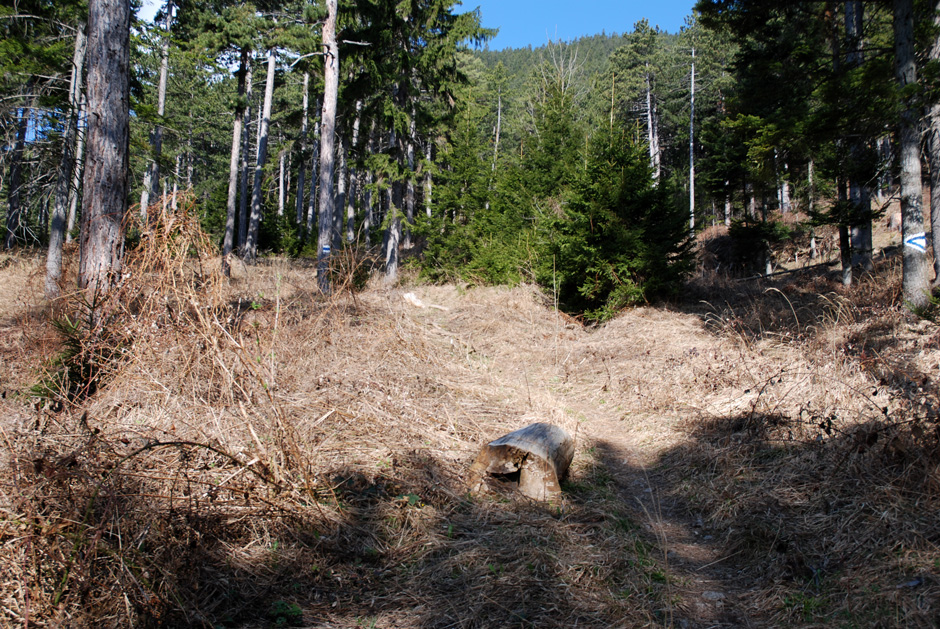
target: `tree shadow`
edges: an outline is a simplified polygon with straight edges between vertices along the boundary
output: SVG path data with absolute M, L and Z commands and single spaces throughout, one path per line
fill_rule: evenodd
M 620 491 L 639 504 L 634 517 L 645 515 L 652 528 L 665 532 L 651 536 L 677 577 L 679 624 L 717 626 L 814 626 L 833 623 L 845 626 L 935 626 L 940 616 L 940 521 L 940 482 L 935 474 L 940 464 L 940 429 L 934 421 L 911 423 L 874 419 L 849 428 L 784 415 L 751 413 L 695 421 L 689 423 L 688 440 L 664 452 L 648 470 L 623 465 L 625 452 L 612 443 L 598 442 L 601 459 L 618 472 Z M 652 489 L 644 497 L 643 484 Z

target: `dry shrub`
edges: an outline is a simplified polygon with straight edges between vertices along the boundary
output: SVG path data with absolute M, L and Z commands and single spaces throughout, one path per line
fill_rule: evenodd
M 607 508 L 608 489 L 585 482 L 561 511 L 497 495 L 480 501 L 467 498 L 461 475 L 482 442 L 547 414 L 576 431 L 577 421 L 554 407 L 559 401 L 534 389 L 523 404 L 491 368 L 494 360 L 511 365 L 512 353 L 495 345 L 522 330 L 556 354 L 563 339 L 581 330 L 541 307 L 534 289 L 476 292 L 481 301 L 466 308 L 412 313 L 397 290 L 337 291 L 328 299 L 317 294 L 311 268 L 275 260 L 253 267 L 234 266 L 232 281 L 223 280 L 213 249 L 186 208 L 142 229 L 138 247 L 128 252 L 124 282 L 102 309 L 107 314 L 94 326 L 81 301 L 58 305 L 57 313 L 83 325 L 71 332 L 79 344 L 73 360 L 94 365 L 93 388 L 45 378 L 45 403 L 31 408 L 18 399 L 1 400 L 5 407 L 0 560 L 15 570 L 0 589 L 0 624 L 89 626 L 234 626 L 314 622 L 321 625 L 447 626 L 464 625 L 607 626 L 648 622 L 661 601 L 652 551 L 637 542 L 627 511 Z M 425 296 L 430 303 L 449 303 L 445 290 Z M 484 316 L 486 335 L 465 334 Z M 581 456 L 576 481 L 594 466 Z
M 936 326 L 917 319 L 899 307 L 899 277 L 896 260 L 887 260 L 849 292 L 816 294 L 819 284 L 765 283 L 735 297 L 705 316 L 712 330 L 749 347 L 736 373 L 746 369 L 752 375 L 739 405 L 706 408 L 685 420 L 687 440 L 663 453 L 661 469 L 673 496 L 702 517 L 724 544 L 724 556 L 739 566 L 741 580 L 751 584 L 742 600 L 752 615 L 778 627 L 838 623 L 847 626 L 935 626 L 940 614 L 940 584 L 936 581 L 940 535 L 940 430 L 936 375 L 940 355 L 931 344 Z
M 643 307 L 590 330 L 555 311 L 536 288 L 409 287 L 426 306 L 419 309 L 377 281 L 361 294 L 350 288 L 319 296 L 312 265 L 271 258 L 251 267 L 234 264 L 232 279 L 221 278 L 215 252 L 188 213 L 161 217 L 128 256 L 127 276 L 108 312 L 106 329 L 85 328 L 81 337 L 89 346 L 118 338 L 121 350 L 103 359 L 94 395 L 60 395 L 41 408 L 12 393 L 1 400 L 0 559 L 12 575 L 0 584 L 0 624 L 44 626 L 265 626 L 298 622 L 313 626 L 478 627 L 501 626 L 637 626 L 704 623 L 687 591 L 700 575 L 667 562 L 675 540 L 651 531 L 656 519 L 678 528 L 698 516 L 722 548 L 723 586 L 737 591 L 743 614 L 755 625 L 929 625 L 937 616 L 937 373 L 940 351 L 936 326 L 905 316 L 897 306 L 897 270 L 888 263 L 847 294 L 823 276 L 743 284 L 722 279 L 675 309 Z M 563 504 L 553 508 L 499 493 L 483 498 L 466 496 L 463 476 L 480 444 L 533 421 L 553 421 L 576 435 L 577 453 Z M 46 351 L 11 335 L 3 350 L 23 375 Z M 634 493 L 661 496 L 661 513 L 637 507 Z M 25 269 L 11 280 L 28 285 Z

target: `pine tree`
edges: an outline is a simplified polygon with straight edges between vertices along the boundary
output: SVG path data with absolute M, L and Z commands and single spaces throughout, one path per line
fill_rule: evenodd
M 121 256 L 127 198 L 128 168 L 130 7 L 124 0 L 90 0 L 88 20 L 88 104 L 89 118 L 80 246 L 79 287 L 89 294 L 89 303 L 95 304 L 108 293 L 120 275 L 122 263 Z

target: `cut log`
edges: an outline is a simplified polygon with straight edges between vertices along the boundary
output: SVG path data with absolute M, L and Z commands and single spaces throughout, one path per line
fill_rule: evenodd
M 574 454 L 574 440 L 565 430 L 547 423 L 534 423 L 484 445 L 470 469 L 469 478 L 469 488 L 471 492 L 484 491 L 487 486 L 487 481 L 496 480 L 518 488 L 521 493 L 536 500 L 556 501 L 561 495 L 560 482 L 565 476 Z

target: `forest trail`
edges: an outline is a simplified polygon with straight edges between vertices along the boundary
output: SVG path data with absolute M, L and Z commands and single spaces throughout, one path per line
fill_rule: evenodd
M 752 626 L 739 602 L 744 588 L 734 556 L 725 556 L 722 542 L 712 535 L 701 515 L 676 495 L 669 476 L 660 469 L 665 456 L 689 439 L 687 421 L 707 411 L 743 410 L 753 397 L 740 383 L 720 388 L 715 380 L 742 365 L 742 347 L 737 341 L 709 333 L 699 316 L 650 308 L 638 308 L 595 330 L 587 330 L 561 314 L 553 314 L 524 291 L 481 291 L 477 297 L 487 301 L 476 305 L 473 296 L 456 299 L 449 287 L 418 289 L 420 303 L 445 304 L 449 311 L 404 309 L 407 316 L 434 319 L 433 327 L 460 337 L 473 354 L 482 355 L 485 368 L 482 379 L 499 381 L 504 393 L 529 409 L 524 421 L 555 421 L 576 435 L 578 458 L 593 458 L 589 465 L 602 465 L 615 483 L 617 494 L 663 566 L 669 593 L 665 621 L 679 627 L 743 627 Z M 492 300 L 509 301 L 496 307 Z
M 936 508 L 937 397 L 933 378 L 940 366 L 940 327 L 887 306 L 892 284 L 877 278 L 857 290 L 870 301 L 855 304 L 819 279 L 770 285 L 742 284 L 689 296 L 681 306 L 635 307 L 601 326 L 587 327 L 554 309 L 550 297 L 534 287 L 376 286 L 323 301 L 307 266 L 276 261 L 238 270 L 212 317 L 133 318 L 123 324 L 138 332 L 133 360 L 114 364 L 104 387 L 72 408 L 38 410 L 15 394 L 3 397 L 6 469 L 27 471 L 20 481 L 36 500 L 13 505 L 55 505 L 55 514 L 39 514 L 50 556 L 67 560 L 76 542 L 57 525 L 88 517 L 75 488 L 97 495 L 91 480 L 125 465 L 114 495 L 135 509 L 101 510 L 82 537 L 120 559 L 75 576 L 68 611 L 77 626 L 108 614 L 136 621 L 158 612 L 182 627 L 198 616 L 226 626 L 267 627 L 276 620 L 311 627 L 683 627 L 934 626 L 939 598 Z M 482 444 L 536 421 L 552 422 L 576 436 L 576 451 L 560 505 L 536 504 L 507 489 L 490 495 L 467 495 L 467 473 Z M 26 390 L 35 383 L 35 366 L 62 350 L 58 331 L 31 308 L 41 291 L 38 258 L 7 267 L 0 284 L 22 296 L 0 308 L 0 378 L 10 390 Z M 111 530 L 148 544 L 127 551 L 135 564 L 172 577 L 144 590 L 114 545 L 97 532 Z M 241 459 L 263 462 L 281 481 L 242 473 Z M 28 568 L 23 544 L 6 545 L 1 560 Z M 38 577 L 24 572 L 37 597 L 55 595 Z M 92 610 L 79 595 L 89 590 L 107 593 Z M 97 447 L 85 456 L 90 428 Z M 191 492 L 195 482 L 213 491 Z M 125 596 L 140 596 L 129 610 Z M 911 416 L 927 428 L 911 429 Z
M 672 598 L 672 623 L 678 627 L 751 627 L 746 610 L 740 609 L 741 595 L 747 587 L 740 577 L 741 570 L 734 562 L 734 556 L 725 556 L 720 542 L 707 527 L 701 515 L 694 514 L 686 503 L 671 497 L 669 482 L 656 468 L 660 447 L 668 448 L 668 437 L 662 445 L 635 438 L 650 424 L 657 424 L 657 430 L 662 432 L 663 428 L 660 416 L 637 417 L 628 424 L 602 420 L 592 423 L 585 439 L 592 443 L 616 482 L 621 499 L 644 529 L 662 559 Z

